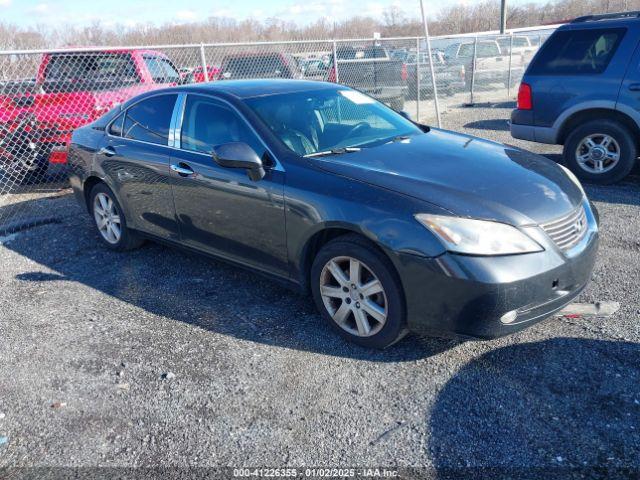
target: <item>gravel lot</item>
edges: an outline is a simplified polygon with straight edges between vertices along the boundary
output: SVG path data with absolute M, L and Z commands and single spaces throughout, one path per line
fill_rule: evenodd
M 601 250 L 593 280 L 579 301 L 618 301 L 622 308 L 608 318 L 553 318 L 508 338 L 485 342 L 459 342 L 410 336 L 384 353 L 347 345 L 324 326 L 310 301 L 252 273 L 152 243 L 133 253 L 115 254 L 101 247 L 90 221 L 69 194 L 38 201 L 37 196 L 11 196 L 27 212 L 45 204 L 60 220 L 1 238 L 0 252 L 0 467 L 35 466 L 275 466 L 428 466 L 435 475 L 466 467 L 548 468 L 557 473 L 568 467 L 640 467 L 640 178 L 636 176 L 615 187 L 586 187 L 601 212 Z M 510 105 L 487 108 L 450 108 L 443 118 L 448 127 L 511 143 L 506 122 Z M 554 156 L 559 149 L 521 142 L 521 146 Z

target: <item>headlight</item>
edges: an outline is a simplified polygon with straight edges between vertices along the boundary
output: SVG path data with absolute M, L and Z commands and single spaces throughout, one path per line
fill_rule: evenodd
M 580 190 L 584 196 L 586 195 L 582 185 L 581 183 L 575 174 L 570 170 L 564 166 L 559 164 L 558 164 L 564 171 L 567 175 Z
M 536 252 L 544 250 L 539 244 L 515 227 L 502 223 L 457 217 L 426 214 L 416 214 L 415 218 L 438 237 L 449 251 L 454 252 L 475 255 L 503 255 Z

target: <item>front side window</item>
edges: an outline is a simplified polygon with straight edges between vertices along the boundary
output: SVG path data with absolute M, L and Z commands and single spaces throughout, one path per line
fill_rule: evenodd
M 158 62 L 163 69 L 165 82 L 170 83 L 176 83 L 180 82 L 181 78 L 179 73 L 170 61 L 162 58 L 158 58 Z
M 125 118 L 122 137 L 147 142 L 162 145 L 167 145 L 171 119 L 177 95 L 172 94 L 154 96 L 141 101 L 133 105 L 127 110 Z
M 602 73 L 607 67 L 626 31 L 624 28 L 596 29 L 592 29 L 559 31 L 553 34 L 545 43 L 540 52 L 535 58 L 528 73 L 533 75 L 556 74 L 595 74 Z
M 469 43 L 468 44 L 464 44 L 460 46 L 459 54 L 457 54 L 461 57 L 472 57 L 473 55 L 474 45 Z
M 254 149 L 258 156 L 263 157 L 265 149 L 245 121 L 235 112 L 229 108 L 207 97 L 195 95 L 188 95 L 186 99 L 180 141 L 181 149 L 202 153 L 210 154 L 215 146 L 227 143 L 236 142 L 246 143 Z
M 477 57 L 492 57 L 500 55 L 500 50 L 498 44 L 493 42 L 491 43 L 479 43 L 477 46 Z
M 521 37 L 514 37 L 513 42 L 514 47 L 528 47 L 530 46 L 527 38 Z
M 423 132 L 418 127 L 397 113 L 372 98 L 354 90 L 329 88 L 322 90 L 255 97 L 245 101 L 273 132 L 286 147 L 300 155 L 307 155 L 347 147 L 372 147 L 392 140 L 397 137 L 415 135 Z
M 144 61 L 149 71 L 152 78 L 155 83 L 169 83 L 178 82 L 180 79 L 180 75 L 170 62 L 164 58 L 152 56 L 145 56 Z

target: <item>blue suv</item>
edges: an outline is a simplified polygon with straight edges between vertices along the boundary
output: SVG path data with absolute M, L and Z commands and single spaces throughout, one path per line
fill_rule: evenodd
M 631 172 L 638 154 L 640 131 L 640 12 L 626 12 L 614 14 L 595 15 L 578 18 L 556 30 L 538 51 L 526 71 L 519 89 L 517 107 L 511 114 L 511 135 L 516 138 L 543 143 L 563 145 L 564 162 L 580 178 L 588 182 L 606 184 L 619 181 Z

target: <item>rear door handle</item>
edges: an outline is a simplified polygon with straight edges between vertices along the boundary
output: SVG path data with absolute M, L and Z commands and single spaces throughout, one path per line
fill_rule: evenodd
M 107 147 L 102 147 L 98 152 L 98 154 L 100 154 L 104 155 L 108 157 L 111 157 L 116 155 L 116 152 L 114 148 L 110 146 L 105 146 Z
M 633 83 L 629 85 L 628 88 L 631 91 L 640 91 L 640 83 Z
M 183 163 L 179 163 L 181 164 L 171 164 L 170 166 L 171 170 L 177 173 L 182 176 L 189 176 L 194 175 L 195 172 L 187 165 Z

